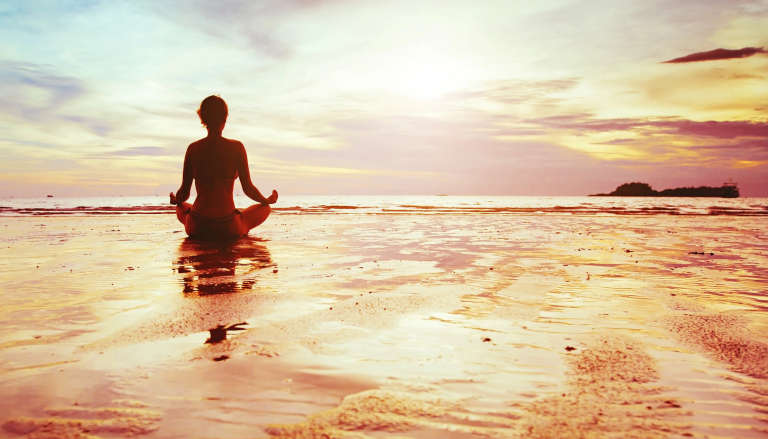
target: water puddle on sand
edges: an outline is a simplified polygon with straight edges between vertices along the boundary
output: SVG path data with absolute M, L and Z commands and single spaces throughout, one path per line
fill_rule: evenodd
M 756 437 L 765 436 L 766 380 L 761 374 L 765 340 L 754 329 L 766 327 L 761 280 L 768 261 L 749 233 L 751 218 L 585 217 L 474 215 L 276 215 L 259 237 L 219 247 L 184 240 L 169 217 L 153 216 L 66 218 L 33 218 L 50 228 L 79 231 L 56 245 L 56 256 L 38 252 L 39 240 L 20 232 L 3 264 L 16 268 L 0 282 L 19 288 L 29 298 L 11 297 L 4 311 L 0 385 L 6 394 L 4 432 L 18 436 L 52 431 L 115 437 L 128 433 L 148 437 L 177 437 L 194 430 L 197 437 L 323 437 L 328 436 L 417 438 L 619 436 L 637 432 L 641 437 Z M 210 328 L 248 322 L 220 343 L 204 344 Z

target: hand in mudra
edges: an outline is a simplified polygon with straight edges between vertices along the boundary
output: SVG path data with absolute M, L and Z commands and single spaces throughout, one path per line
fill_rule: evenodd
M 278 199 L 278 194 L 276 190 L 273 190 L 271 194 L 267 199 L 267 204 L 271 204 L 275 203 Z

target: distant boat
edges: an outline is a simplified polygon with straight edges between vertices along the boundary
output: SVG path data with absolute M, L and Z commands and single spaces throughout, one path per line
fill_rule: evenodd
M 634 182 L 623 184 L 617 187 L 613 192 L 605 194 L 593 194 L 589 196 L 603 196 L 660 197 L 709 197 L 738 198 L 740 194 L 737 184 L 733 182 L 725 182 L 719 187 L 702 186 L 696 187 L 686 187 L 667 189 L 660 191 L 656 191 L 647 183 Z
M 45 195 L 48 197 L 46 198 L 53 198 L 54 196 L 50 194 Z

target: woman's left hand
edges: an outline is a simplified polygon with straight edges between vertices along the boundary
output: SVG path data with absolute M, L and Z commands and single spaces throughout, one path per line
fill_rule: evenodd
M 276 190 L 273 190 L 271 194 L 267 199 L 267 203 L 270 204 L 271 204 L 275 203 L 278 199 L 278 194 Z

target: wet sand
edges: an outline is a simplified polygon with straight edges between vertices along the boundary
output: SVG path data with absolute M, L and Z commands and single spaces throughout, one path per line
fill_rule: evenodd
M 757 217 L 634 215 L 392 214 L 276 214 L 248 238 L 222 247 L 186 240 L 172 214 L 29 216 L 0 217 L 0 287 L 5 294 L 0 313 L 0 433 L 3 437 L 294 438 L 560 438 L 657 438 L 670 437 L 753 438 L 768 437 L 768 230 Z M 230 331 L 224 341 L 208 344 L 209 329 L 247 321 L 244 331 Z

